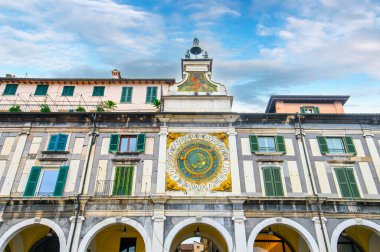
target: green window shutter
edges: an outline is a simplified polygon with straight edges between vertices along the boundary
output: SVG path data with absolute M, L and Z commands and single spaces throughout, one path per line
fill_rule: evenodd
M 126 102 L 131 103 L 132 99 L 133 88 L 132 87 L 128 87 L 127 91 L 128 89 L 126 100 Z
M 30 197 L 34 196 L 35 192 L 38 182 L 42 166 L 33 166 L 30 173 L 26 187 L 24 192 L 24 196 L 26 197 Z
M 49 85 L 37 85 L 34 95 L 37 96 L 45 96 L 47 93 Z
M 58 138 L 56 146 L 56 149 L 54 150 L 60 151 L 64 151 L 66 148 L 67 138 L 68 140 L 68 135 L 64 134 L 58 134 Z
M 133 91 L 132 87 L 123 87 L 122 89 L 121 102 L 124 103 L 130 103 L 132 98 L 132 89 Z
M 64 189 L 66 181 L 69 168 L 69 166 L 61 166 L 58 175 L 57 180 L 54 191 L 53 196 L 62 196 L 63 194 Z
M 18 84 L 6 84 L 6 86 L 4 90 L 3 95 L 15 95 L 18 87 Z
M 275 187 L 275 196 L 284 196 L 283 186 L 282 184 L 281 171 L 279 167 L 271 167 L 272 171 L 273 183 Z
M 286 153 L 286 148 L 284 140 L 284 137 L 282 136 L 276 136 L 275 138 L 276 150 L 277 152 L 281 152 Z
M 320 111 L 319 107 L 315 107 L 314 109 L 315 113 L 319 114 L 320 112 Z
M 356 155 L 357 154 L 356 151 L 355 146 L 351 137 L 343 137 L 344 142 L 345 144 L 345 148 L 346 152 L 352 154 Z
M 146 103 L 151 103 L 151 93 L 152 87 L 147 87 L 146 98 Z
M 356 198 L 360 198 L 360 195 L 356 181 L 354 176 L 353 169 L 349 168 L 346 168 L 345 170 L 348 180 L 348 184 L 349 182 L 352 197 Z
M 62 92 L 62 96 L 73 96 L 75 88 L 75 86 L 64 86 Z
M 133 171 L 134 171 L 133 167 L 128 167 L 127 170 L 127 177 L 126 190 L 126 194 L 124 195 L 131 195 L 132 193 L 133 177 Z
M 341 192 L 342 197 L 352 197 L 350 187 L 347 176 L 346 175 L 345 168 L 337 168 L 335 169 L 336 175 Z
M 155 87 L 152 87 L 152 93 L 151 102 L 152 102 L 157 99 L 157 89 L 159 88 Z
M 329 153 L 328 144 L 327 146 L 326 138 L 321 136 L 317 136 L 317 138 L 319 145 L 321 153 L 324 154 Z
M 305 113 L 305 107 L 303 105 L 301 108 L 300 106 L 300 111 L 301 113 Z
M 146 135 L 144 134 L 139 134 L 137 135 L 136 146 L 136 151 L 139 152 L 143 152 L 145 149 L 145 143 Z
M 104 96 L 104 91 L 105 87 L 103 86 L 94 86 L 93 91 L 92 97 L 93 96 Z
M 116 168 L 113 191 L 113 195 L 131 195 L 132 190 L 133 178 L 133 167 L 116 167 Z
M 266 196 L 275 196 L 275 186 L 273 182 L 272 171 L 271 172 L 271 167 L 265 167 L 263 168 L 262 168 L 264 183 L 265 190 Z
M 249 137 L 250 145 L 251 152 L 257 152 L 259 150 L 258 137 L 254 135 L 250 135 Z
M 120 184 L 121 174 L 120 174 L 122 170 L 121 168 L 123 167 L 116 167 L 114 182 L 112 195 L 118 195 L 119 186 Z
M 48 146 L 48 151 L 52 151 L 56 150 L 56 146 L 58 138 L 58 134 L 53 134 L 55 135 L 51 135 L 50 138 Z
M 111 134 L 110 142 L 109 147 L 109 152 L 117 152 L 119 149 L 119 138 L 120 138 L 119 134 Z

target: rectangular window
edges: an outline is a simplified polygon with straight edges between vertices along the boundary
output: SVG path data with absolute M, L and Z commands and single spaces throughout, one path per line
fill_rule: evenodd
M 18 87 L 18 84 L 6 84 L 6 86 L 4 90 L 3 95 L 15 95 Z
M 317 138 L 322 155 L 323 154 L 329 153 L 338 154 L 342 154 L 346 153 L 355 155 L 356 154 L 356 150 L 353 141 L 351 137 L 326 137 L 318 136 Z
M 319 114 L 320 112 L 319 107 L 311 106 L 304 106 L 300 108 L 300 112 L 302 113 L 313 114 Z
M 64 86 L 62 92 L 61 96 L 73 96 L 75 88 L 75 86 Z
M 131 135 L 126 135 L 112 134 L 110 140 L 109 148 L 109 152 L 143 152 L 145 149 L 145 138 L 146 140 L 145 134 Z
M 120 247 L 119 252 L 136 252 L 136 238 L 121 238 L 120 243 Z
M 286 149 L 285 145 L 284 138 L 283 136 L 259 136 L 251 135 L 249 136 L 251 152 L 279 152 L 286 153 Z
M 34 95 L 37 96 L 46 96 L 49 86 L 50 85 L 37 85 Z
M 113 195 L 131 195 L 132 190 L 133 178 L 133 167 L 116 167 L 114 183 L 113 188 Z
M 32 167 L 24 193 L 24 197 L 39 196 L 62 196 L 63 194 L 69 167 L 67 166 L 62 166 L 58 169 L 50 168 L 43 168 L 39 166 Z
M 264 184 L 266 196 L 284 196 L 284 192 L 282 183 L 281 168 L 279 167 L 264 167 L 262 168 L 263 174 Z
M 147 87 L 146 99 L 146 103 L 153 103 L 153 101 L 157 99 L 157 87 Z
M 132 97 L 133 88 L 131 87 L 122 87 L 121 103 L 131 103 Z
M 67 140 L 68 136 L 67 134 L 51 134 L 49 142 L 47 151 L 65 151 L 66 145 Z
M 104 92 L 105 88 L 104 86 L 94 86 L 93 91 L 92 97 L 93 96 L 104 96 Z
M 360 198 L 360 194 L 358 188 L 355 178 L 354 173 L 352 168 L 336 168 L 335 170 L 341 193 L 342 197 L 353 198 Z

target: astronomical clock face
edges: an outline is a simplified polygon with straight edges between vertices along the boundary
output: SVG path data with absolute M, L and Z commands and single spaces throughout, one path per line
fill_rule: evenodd
M 230 169 L 229 152 L 224 142 L 221 141 L 218 137 L 206 134 L 189 134 L 178 137 L 171 143 L 167 151 L 167 172 L 169 177 L 167 181 L 167 189 L 171 190 L 202 191 L 212 190 L 216 189 L 225 191 L 230 189 L 229 175 Z

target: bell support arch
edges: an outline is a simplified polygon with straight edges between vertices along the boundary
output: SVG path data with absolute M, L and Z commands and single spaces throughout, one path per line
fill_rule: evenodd
M 63 231 L 59 225 L 53 221 L 49 219 L 43 218 L 34 218 L 32 219 L 28 219 L 21 222 L 13 226 L 2 235 L 0 239 L 0 251 L 3 251 L 9 242 L 15 236 L 20 232 L 25 229 L 32 226 L 37 224 L 42 225 L 49 227 L 56 233 L 59 240 L 60 247 L 60 251 L 66 251 L 66 239 Z
M 90 243 L 101 230 L 106 227 L 110 226 L 114 224 L 125 224 L 130 226 L 136 229 L 142 237 L 144 241 L 145 249 L 146 252 L 151 252 L 151 242 L 149 238 L 148 234 L 144 227 L 136 221 L 128 218 L 121 218 L 121 220 L 117 220 L 117 219 L 118 218 L 114 217 L 113 218 L 109 218 L 102 221 L 91 228 L 86 234 L 83 238 L 81 242 L 79 247 L 78 252 L 86 252 L 86 250 Z
M 303 237 L 306 243 L 309 247 L 311 252 L 319 252 L 319 249 L 317 244 L 313 237 L 303 226 L 296 222 L 292 220 L 285 218 L 280 217 L 277 217 L 273 218 L 267 219 L 257 224 L 250 234 L 247 245 L 248 251 L 249 252 L 253 252 L 253 248 L 255 240 L 257 236 L 260 232 L 262 230 L 266 227 L 270 225 L 277 224 L 282 224 L 290 227 L 297 231 L 301 237 Z
M 218 222 L 209 218 L 203 218 L 199 221 L 194 217 L 193 217 L 182 221 L 175 225 L 168 234 L 168 235 L 165 240 L 164 247 L 164 251 L 170 251 L 171 246 L 174 239 L 179 232 L 184 228 L 189 225 L 194 224 L 205 224 L 210 226 L 214 228 L 219 231 L 219 232 L 222 236 L 227 244 L 228 252 L 233 252 L 234 250 L 233 240 L 230 234 L 225 227 Z
M 345 229 L 355 225 L 360 226 L 368 227 L 374 231 L 380 236 L 380 225 L 368 220 L 360 219 L 350 219 L 344 221 L 338 225 L 337 226 L 333 231 L 331 238 L 331 246 L 332 252 L 337 252 L 337 248 L 338 240 L 340 235 Z

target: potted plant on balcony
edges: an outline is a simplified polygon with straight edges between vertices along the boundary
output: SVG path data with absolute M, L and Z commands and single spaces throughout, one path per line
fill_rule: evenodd
M 103 102 L 102 105 L 103 109 L 107 111 L 111 111 L 116 109 L 117 107 L 117 103 L 111 100 L 107 100 Z
M 20 109 L 20 105 L 15 105 L 11 107 L 10 107 L 8 111 L 11 112 L 22 112 L 21 107 Z
M 157 99 L 155 99 L 152 103 L 152 104 L 156 109 L 156 111 L 160 111 L 161 107 L 161 101 Z
M 86 109 L 84 107 L 80 106 L 78 106 L 75 111 L 78 112 L 86 112 Z
M 40 112 L 42 112 L 46 113 L 51 112 L 50 107 L 46 104 L 42 104 L 40 107 Z

